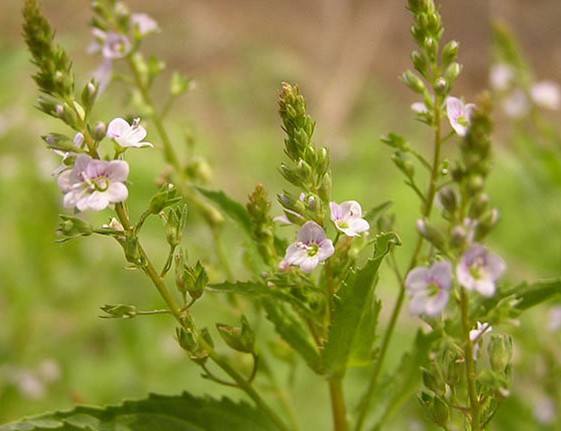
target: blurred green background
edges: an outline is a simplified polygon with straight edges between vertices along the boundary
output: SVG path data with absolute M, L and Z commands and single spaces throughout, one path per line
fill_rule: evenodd
M 357 199 L 367 208 L 392 199 L 404 245 L 401 254 L 408 256 L 418 204 L 390 161 L 390 151 L 380 143 L 379 136 L 393 130 L 408 137 L 414 144 L 426 150 L 429 135 L 410 112 L 409 105 L 417 100 L 396 78 L 407 68 L 413 45 L 409 35 L 410 18 L 403 1 L 390 0 L 266 0 L 162 0 L 158 2 L 129 1 L 132 11 L 150 13 L 159 23 L 163 31 L 147 40 L 144 51 L 161 57 L 171 70 L 179 70 L 194 78 L 198 87 L 179 101 L 168 123 L 175 141 L 182 145 L 187 134 L 195 138 L 195 151 L 207 158 L 214 173 L 212 185 L 243 201 L 257 182 L 265 184 L 272 198 L 284 185 L 275 170 L 282 158 L 283 137 L 276 111 L 277 92 L 282 81 L 299 83 L 317 123 L 316 143 L 332 149 L 335 200 Z M 104 237 L 56 244 L 55 231 L 62 198 L 51 176 L 59 158 L 44 149 L 39 136 L 63 128 L 34 109 L 37 92 L 30 76 L 33 70 L 19 34 L 21 2 L 11 0 L 0 2 L 0 340 L 0 423 L 51 409 L 71 407 L 75 402 L 116 403 L 123 398 L 139 398 L 150 392 L 171 394 L 183 391 L 220 394 L 221 389 L 205 383 L 175 345 L 172 326 L 166 317 L 115 321 L 98 319 L 99 307 L 106 303 L 134 303 L 144 308 L 160 308 L 159 298 L 139 273 L 123 270 L 124 262 L 117 245 Z M 497 110 L 495 170 L 490 180 L 490 194 L 503 219 L 491 239 L 493 249 L 508 260 L 510 281 L 558 276 L 561 268 L 561 171 L 532 159 L 537 145 L 551 145 L 551 157 L 560 157 L 557 135 L 545 143 L 520 138 L 511 122 Z M 460 61 L 465 67 L 454 94 L 472 101 L 486 86 L 492 55 L 491 21 L 499 19 L 507 23 L 516 35 L 538 79 L 561 81 L 561 3 L 557 0 L 523 1 L 443 0 L 442 7 L 446 38 L 461 41 Z M 560 332 L 548 332 L 546 306 L 524 318 L 519 328 L 509 329 L 517 338 L 514 394 L 499 416 L 496 430 L 561 429 L 560 413 L 539 423 L 534 410 L 548 400 L 559 401 L 561 394 L 551 380 L 560 377 Z M 43 0 L 45 11 L 58 31 L 58 39 L 74 60 L 78 82 L 85 82 L 100 60 L 85 53 L 90 40 L 87 2 Z M 133 167 L 130 207 L 138 216 L 146 199 L 156 191 L 155 180 L 164 164 L 153 152 L 140 151 L 128 157 Z M 101 121 L 130 113 L 122 87 L 118 83 L 103 96 L 96 113 Z M 192 256 L 210 260 L 211 239 L 198 219 L 193 216 L 185 237 Z M 325 392 L 311 398 L 307 390 L 309 376 L 301 372 L 295 386 L 296 405 L 320 412 L 327 400 Z M 392 353 L 397 356 L 414 332 L 417 323 L 404 315 Z M 147 244 L 158 255 L 161 226 L 155 219 L 148 224 Z M 241 259 L 241 240 L 233 233 L 228 244 L 232 257 Z M 329 417 L 317 414 L 308 425 L 311 429 L 328 429 Z M 395 288 L 391 280 L 380 285 L 381 295 L 393 304 Z M 221 310 L 219 297 L 200 318 L 203 322 Z M 406 414 L 391 429 L 414 429 Z M 560 112 L 547 112 L 545 120 L 559 125 Z M 416 414 L 415 401 L 407 404 L 407 413 Z M 148 128 L 148 139 L 157 144 L 156 134 Z M 107 213 L 93 217 L 103 223 Z

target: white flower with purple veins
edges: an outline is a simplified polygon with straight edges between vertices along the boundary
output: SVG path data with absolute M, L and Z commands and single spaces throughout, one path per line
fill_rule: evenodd
M 506 265 L 502 258 L 489 252 L 486 248 L 478 244 L 473 244 L 461 257 L 460 262 L 456 270 L 456 274 L 459 282 L 462 286 L 468 290 L 474 290 L 487 297 L 493 296 L 496 289 L 496 282 L 503 274 L 506 269 Z
M 411 315 L 419 315 L 424 314 L 433 317 L 440 315 L 445 308 L 449 299 L 449 293 L 453 285 L 453 280 L 452 265 L 447 261 L 442 261 L 434 264 L 430 267 L 417 267 L 410 271 L 405 280 L 405 284 L 411 299 L 409 309 Z
M 366 220 L 362 218 L 362 210 L 360 204 L 355 201 L 346 201 L 339 205 L 334 202 L 330 202 L 331 218 L 337 229 L 348 236 L 357 236 L 361 233 L 368 230 L 370 226 Z
M 475 104 L 465 104 L 461 99 L 453 97 L 447 97 L 446 102 L 447 114 L 452 127 L 457 134 L 462 137 L 466 135 L 470 124 L 470 117 L 475 108 Z
M 142 37 L 159 30 L 158 24 L 153 18 L 148 15 L 144 13 L 140 13 L 131 15 L 131 20 L 134 30 Z
M 93 159 L 87 155 L 82 154 L 77 156 L 74 167 L 61 173 L 58 178 L 58 184 L 64 194 L 64 206 L 68 208 L 77 208 L 80 212 L 89 209 L 96 211 L 104 210 L 108 205 L 126 200 L 128 196 L 128 191 L 124 183 L 129 175 L 129 165 L 124 161 L 119 160 L 107 161 Z
M 115 140 L 118 145 L 124 148 L 133 147 L 139 148 L 144 147 L 154 147 L 150 142 L 141 142 L 147 135 L 145 128 L 140 125 L 140 119 L 135 119 L 131 125 L 125 120 L 121 118 L 115 118 L 109 123 L 106 136 Z
M 302 226 L 297 235 L 297 242 L 293 243 L 287 248 L 285 256 L 281 264 L 295 265 L 300 267 L 304 273 L 308 273 L 312 272 L 320 262 L 324 261 L 332 255 L 335 251 L 332 241 L 326 238 L 326 234 L 323 228 L 313 221 L 308 221 Z
M 542 81 L 533 85 L 530 90 L 531 97 L 535 104 L 541 107 L 548 109 L 555 110 L 559 109 L 561 102 L 561 91 L 559 87 L 555 82 L 549 81 Z

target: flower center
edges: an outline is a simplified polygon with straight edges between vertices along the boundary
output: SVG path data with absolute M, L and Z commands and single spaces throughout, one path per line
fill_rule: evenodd
M 96 178 L 91 181 L 91 187 L 92 187 L 94 191 L 98 191 L 103 192 L 107 190 L 109 188 L 110 182 L 108 178 L 104 176 L 101 176 Z
M 436 296 L 440 291 L 441 290 L 439 285 L 435 282 L 434 281 L 429 284 L 428 283 L 427 290 L 428 292 L 430 297 Z
M 307 253 L 309 257 L 313 257 L 317 255 L 319 251 L 319 245 L 315 243 L 311 243 L 313 244 L 305 245 Z
M 459 115 L 457 119 L 457 123 L 461 125 L 461 126 L 468 127 L 469 125 L 469 119 L 468 117 L 464 115 Z
M 485 262 L 483 258 L 479 257 L 474 260 L 469 269 L 470 274 L 474 279 L 479 280 L 483 278 L 484 274 L 485 266 Z

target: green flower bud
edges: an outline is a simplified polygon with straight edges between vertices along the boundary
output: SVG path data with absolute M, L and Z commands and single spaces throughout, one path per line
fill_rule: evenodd
M 510 336 L 502 334 L 492 334 L 488 346 L 488 354 L 490 363 L 492 370 L 498 373 L 504 373 L 505 371 L 511 364 L 513 350 L 512 343 L 512 339 Z
M 455 82 L 460 74 L 462 69 L 460 65 L 458 63 L 454 62 L 447 67 L 445 72 L 444 74 L 444 78 L 446 81 L 448 86 L 451 87 Z
M 435 369 L 429 370 L 422 368 L 421 373 L 422 371 L 422 380 L 425 387 L 433 392 L 438 395 L 443 395 L 445 391 L 445 387 L 444 383 L 439 375 L 437 375 L 437 371 Z
M 426 56 L 426 55 L 417 51 L 413 51 L 411 55 L 411 59 L 415 69 L 416 70 L 424 76 L 426 77 L 427 76 L 428 66 L 428 60 Z
M 92 226 L 88 222 L 76 217 L 64 215 L 60 215 L 61 221 L 59 224 L 57 232 L 62 238 L 60 240 L 61 242 L 66 241 L 70 239 L 82 236 L 88 236 L 92 234 L 93 230 Z
M 282 162 L 278 169 L 281 174 L 287 181 L 296 186 L 299 187 L 303 186 L 304 183 L 299 171 L 296 169 L 292 168 Z
M 452 63 L 456 61 L 458 54 L 460 45 L 457 41 L 453 40 L 445 45 L 442 52 L 442 58 L 443 66 L 446 67 Z
M 233 327 L 229 325 L 217 323 L 216 326 L 221 336 L 228 346 L 237 351 L 245 353 L 254 353 L 255 335 L 253 331 L 252 331 L 246 318 L 243 315 L 241 319 L 242 327 Z
M 142 256 L 141 256 L 138 244 L 138 238 L 127 231 L 125 234 L 125 239 L 122 244 L 125 255 L 125 257 L 128 262 L 137 266 L 142 264 Z
M 82 91 L 81 96 L 81 101 L 83 106 L 86 113 L 90 112 L 97 98 L 99 90 L 99 84 L 92 80 L 85 85 Z
M 421 219 L 417 221 L 417 229 L 421 236 L 432 244 L 439 249 L 444 249 L 446 244 L 446 239 L 442 231 L 438 228 L 426 221 L 426 220 Z
M 421 79 L 417 75 L 409 70 L 402 74 L 401 79 L 410 89 L 417 93 L 422 94 L 426 91 L 425 85 Z
M 439 201 L 445 210 L 450 214 L 454 214 L 458 207 L 458 200 L 457 195 L 454 189 L 450 187 L 444 187 L 438 194 Z
M 449 85 L 445 78 L 441 77 L 436 80 L 436 81 L 434 85 L 434 90 L 437 95 L 442 96 L 446 96 L 448 91 L 449 91 Z
M 197 334 L 194 329 L 179 327 L 176 330 L 176 337 L 180 346 L 184 349 L 192 360 L 199 363 L 204 363 L 207 359 L 209 354 L 208 350 L 204 348 L 204 345 L 201 345 L 201 336 L 209 345 L 207 338 L 209 335 L 207 330 L 205 334 Z
M 101 141 L 106 135 L 106 127 L 105 123 L 101 122 L 98 122 L 94 127 L 93 131 L 92 136 L 96 141 Z
M 177 189 L 171 184 L 165 184 L 159 189 L 161 190 L 152 197 L 149 204 L 148 211 L 152 214 L 158 214 L 164 210 L 165 208 L 176 204 L 182 200 L 182 196 L 178 196 Z

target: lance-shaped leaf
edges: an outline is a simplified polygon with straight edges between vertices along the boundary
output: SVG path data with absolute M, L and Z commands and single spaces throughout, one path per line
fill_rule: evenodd
M 100 431 L 105 430 L 140 431 L 225 431 L 274 431 L 278 429 L 262 412 L 246 403 L 234 402 L 226 398 L 219 400 L 208 398 L 197 398 L 187 393 L 177 396 L 150 395 L 147 399 L 137 401 L 126 401 L 121 405 L 101 408 L 80 406 L 71 411 L 55 412 L 23 419 L 19 421 L 0 426 L 0 431 L 54 431 L 70 431 L 79 430 Z
M 207 291 L 212 292 L 222 293 L 229 294 L 254 295 L 260 295 L 267 296 L 271 294 L 271 290 L 265 283 L 261 282 L 248 281 L 242 282 L 230 282 L 226 281 L 221 283 L 207 285 Z
M 376 245 L 373 257 L 369 259 L 364 267 L 356 271 L 352 271 L 339 292 L 335 301 L 328 341 L 325 346 L 323 353 L 324 364 L 330 374 L 343 374 L 354 347 L 362 351 L 356 353 L 360 356 L 371 347 L 374 340 L 376 323 L 378 313 L 372 310 L 374 298 L 373 294 L 374 284 L 380 264 L 393 246 L 401 244 L 399 238 L 395 233 L 383 233 L 376 238 Z M 360 343 L 355 343 L 355 340 L 360 340 Z M 361 344 L 366 342 L 369 346 Z

